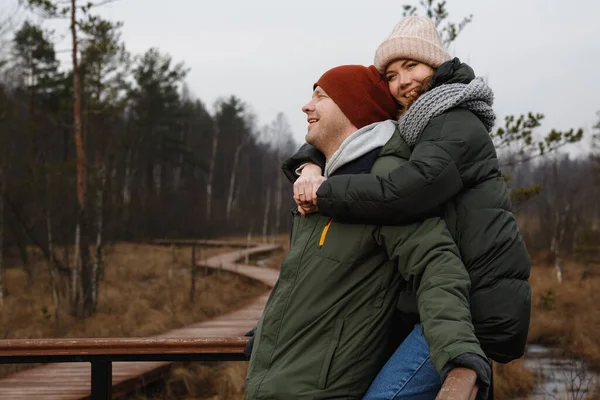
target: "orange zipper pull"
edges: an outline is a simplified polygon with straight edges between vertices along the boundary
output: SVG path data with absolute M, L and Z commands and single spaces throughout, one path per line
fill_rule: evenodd
M 332 219 L 330 219 L 324 228 L 321 235 L 319 242 L 319 247 L 323 246 L 328 230 L 332 222 Z

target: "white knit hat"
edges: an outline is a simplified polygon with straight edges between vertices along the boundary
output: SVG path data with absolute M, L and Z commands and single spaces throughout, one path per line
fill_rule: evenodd
M 420 16 L 409 16 L 400 21 L 395 27 L 390 35 L 379 47 L 376 52 L 374 63 L 378 70 L 383 73 L 390 62 L 399 59 L 410 59 L 424 63 L 436 69 L 440 64 L 451 59 L 451 57 L 444 48 L 441 39 L 433 22 L 428 18 Z

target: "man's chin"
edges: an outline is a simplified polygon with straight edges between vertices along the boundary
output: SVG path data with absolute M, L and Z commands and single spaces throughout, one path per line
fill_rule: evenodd
M 313 143 L 314 141 L 314 134 L 313 136 L 309 130 L 305 136 L 305 142 L 309 144 L 314 145 Z
M 320 151 L 322 151 L 320 147 L 318 138 L 313 135 L 311 135 L 310 133 L 305 136 L 305 142 L 309 144 L 316 148 Z

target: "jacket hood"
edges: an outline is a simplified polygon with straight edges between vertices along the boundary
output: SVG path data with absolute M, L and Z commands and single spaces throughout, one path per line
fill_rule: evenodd
M 399 157 L 405 160 L 409 160 L 411 155 L 411 149 L 407 143 L 397 129 L 396 130 L 388 142 L 384 145 L 379 154 L 380 157 L 387 156 L 392 156 Z
M 358 130 L 352 134 L 342 143 L 338 149 L 325 164 L 324 173 L 324 177 L 329 177 L 337 170 L 344 165 L 372 151 L 377 148 L 384 146 L 390 139 L 396 130 L 397 122 L 392 120 L 379 122 L 368 125 Z
M 475 74 L 472 68 L 468 65 L 460 61 L 459 58 L 455 58 L 440 65 L 436 70 L 431 80 L 430 89 L 437 87 L 444 84 L 452 84 L 457 83 L 468 84 L 475 78 Z

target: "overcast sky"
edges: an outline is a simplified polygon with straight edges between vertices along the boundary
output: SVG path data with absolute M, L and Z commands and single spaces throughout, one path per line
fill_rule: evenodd
M 295 139 L 303 141 L 307 123 L 300 107 L 311 97 L 312 84 L 327 69 L 343 64 L 371 64 L 376 49 L 402 17 L 402 5 L 411 0 L 301 0 L 234 0 L 119 0 L 102 7 L 100 13 L 111 19 L 124 21 L 123 38 L 129 50 L 139 54 L 151 47 L 157 47 L 190 68 L 187 82 L 192 92 L 212 110 L 212 104 L 220 96 L 236 95 L 252 107 L 260 125 L 268 124 L 280 112 L 284 112 L 290 121 Z M 576 0 L 569 2 L 553 0 L 447 0 L 447 7 L 452 21 L 472 13 L 473 19 L 450 49 L 451 54 L 470 64 L 478 75 L 486 77 L 495 93 L 495 108 L 499 117 L 531 111 L 543 113 L 547 116 L 540 134 L 552 128 L 584 127 L 589 130 L 597 119 L 596 112 L 600 110 L 600 80 L 598 74 L 600 58 L 600 1 Z

